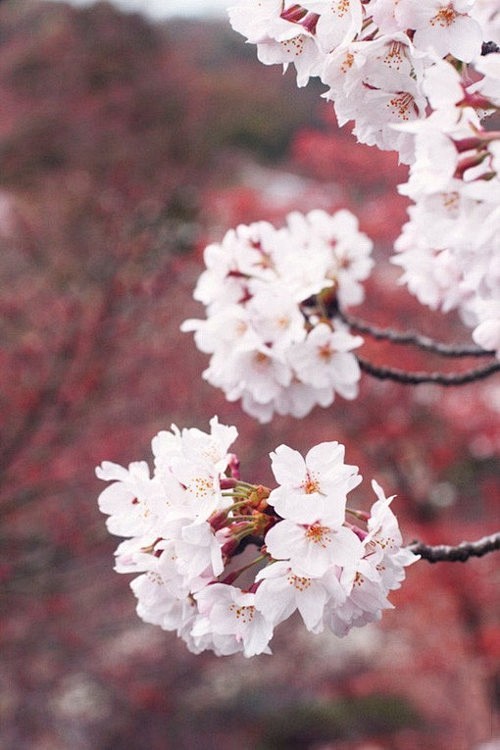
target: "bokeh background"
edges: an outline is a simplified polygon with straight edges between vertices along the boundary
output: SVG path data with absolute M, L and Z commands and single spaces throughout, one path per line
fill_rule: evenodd
M 346 443 L 346 459 L 393 494 L 406 540 L 454 543 L 496 531 L 500 397 L 498 379 L 450 390 L 425 385 L 414 389 L 363 378 L 360 399 L 316 410 L 303 422 L 284 417 L 260 427 L 200 379 L 207 360 L 178 328 L 183 319 L 204 314 L 192 297 L 205 245 L 236 224 L 265 218 L 280 224 L 289 210 L 351 208 L 376 243 L 377 271 L 367 285 L 367 299 L 357 314 L 379 325 L 416 329 L 449 341 L 468 341 L 468 333 L 456 318 L 423 311 L 397 283 L 397 270 L 387 261 L 407 210 L 395 187 L 407 174 L 391 155 L 356 145 L 347 130 L 337 131 L 331 108 L 321 100 L 321 85 L 297 90 L 292 73 L 259 65 L 252 49 L 224 21 L 178 18 L 155 23 L 102 2 L 86 8 L 33 0 L 4 0 L 0 4 L 0 682 L 0 750 L 303 750 L 498 750 L 500 689 L 499 572 L 495 554 L 463 564 L 415 565 L 382 622 L 338 639 L 330 634 L 311 636 L 294 618 L 277 629 L 272 655 L 253 658 L 190 655 L 174 635 L 140 622 L 127 578 L 112 572 L 114 540 L 109 536 L 95 500 L 102 489 L 93 468 L 104 459 L 124 463 L 150 457 L 150 437 L 172 423 L 206 429 L 213 413 L 239 429 L 238 452 L 246 479 L 271 483 L 267 454 L 283 441 L 303 451 L 324 439 Z M 374 361 L 412 369 L 459 369 L 475 363 L 451 363 L 404 348 L 366 341 L 362 353 Z M 372 502 L 360 488 L 355 498 L 361 507 Z

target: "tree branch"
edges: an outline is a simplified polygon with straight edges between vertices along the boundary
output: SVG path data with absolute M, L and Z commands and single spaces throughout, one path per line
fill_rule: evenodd
M 472 557 L 481 557 L 491 552 L 500 550 L 500 532 L 484 537 L 474 542 L 463 542 L 455 546 L 447 545 L 437 545 L 433 546 L 420 542 L 416 541 L 406 547 L 410 551 L 431 563 L 444 561 L 451 562 L 465 562 Z M 235 555 L 242 553 L 250 543 L 260 549 L 265 542 L 264 536 L 253 535 L 244 538 L 235 552 Z
M 463 562 L 467 561 L 470 557 L 481 557 L 489 553 L 500 549 L 500 532 L 498 533 L 484 537 L 474 542 L 463 542 L 456 546 L 443 545 L 431 546 L 425 544 L 421 542 L 414 542 L 406 548 L 431 563 L 443 561 L 453 562 L 458 561 Z
M 447 386 L 453 386 L 466 384 L 483 379 L 491 375 L 500 370 L 500 362 L 493 362 L 483 367 L 458 373 L 452 373 L 446 374 L 435 372 L 409 372 L 395 368 L 375 365 L 362 357 L 357 357 L 361 370 L 374 377 L 383 380 L 390 380 L 403 384 L 415 385 L 423 383 L 432 383 Z
M 395 344 L 405 345 L 410 344 L 424 350 L 448 357 L 458 357 L 471 356 L 475 357 L 492 356 L 494 352 L 476 347 L 472 345 L 458 345 L 442 343 L 412 331 L 404 332 L 399 332 L 389 328 L 379 328 L 352 316 L 338 309 L 338 316 L 348 325 L 352 328 L 362 333 L 366 333 L 378 340 L 386 340 Z
M 482 42 L 481 56 L 485 56 L 489 54 L 500 52 L 500 47 L 493 41 Z

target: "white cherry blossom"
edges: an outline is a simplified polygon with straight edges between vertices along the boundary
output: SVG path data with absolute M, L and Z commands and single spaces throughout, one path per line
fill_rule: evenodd
M 399 22 L 416 31 L 412 40 L 416 47 L 441 58 L 449 54 L 465 62 L 469 62 L 480 53 L 482 38 L 481 27 L 469 14 L 473 6 L 473 0 L 421 0 L 417 3 L 413 0 L 399 0 L 395 11 Z
M 314 33 L 317 17 L 293 3 L 270 0 L 244 0 L 238 4 L 229 8 L 229 16 L 232 27 L 237 31 L 247 37 L 248 41 L 256 44 L 258 57 L 263 64 L 282 64 L 286 67 L 293 62 L 297 71 L 297 82 L 299 86 L 306 85 L 310 76 L 316 76 L 322 59 L 322 53 L 316 41 Z
M 359 365 L 351 350 L 361 345 L 363 341 L 362 337 L 352 335 L 342 328 L 331 328 L 328 324 L 320 323 L 314 327 L 303 342 L 295 344 L 288 353 L 288 360 L 291 364 L 295 373 L 300 380 L 318 389 L 330 388 L 339 393 L 346 399 L 352 399 L 357 396 L 360 373 Z
M 209 577 L 217 577 L 223 570 L 224 566 L 221 551 L 224 541 L 223 539 L 219 540 L 208 522 L 194 522 L 190 519 L 177 519 L 157 528 L 163 540 L 155 545 L 155 551 L 168 550 L 168 555 L 164 554 L 160 555 L 160 571 L 162 566 L 161 562 L 170 557 L 173 562 L 178 573 L 182 575 L 189 589 L 193 590 L 193 581 L 200 576 Z
M 305 215 L 293 211 L 287 218 L 287 226 L 294 237 L 301 238 L 302 243 L 309 252 L 303 255 L 307 262 L 303 264 L 310 267 L 311 259 L 319 258 L 321 265 L 318 271 L 316 283 L 308 290 L 303 288 L 297 298 L 300 301 L 328 286 L 334 286 L 340 303 L 345 306 L 360 304 L 364 298 L 364 291 L 360 282 L 368 278 L 374 265 L 371 255 L 373 244 L 369 238 L 359 231 L 359 221 L 349 210 L 339 210 L 333 216 L 322 210 L 314 210 Z M 312 274 L 305 268 L 299 268 L 303 280 L 305 273 Z M 291 270 L 283 269 L 282 273 L 289 278 Z M 290 258 L 289 267 L 295 264 Z
M 155 495 L 150 477 L 150 472 L 147 463 L 143 461 L 131 463 L 127 469 L 113 462 L 103 461 L 101 465 L 96 468 L 96 474 L 99 479 L 113 482 L 100 493 L 98 501 L 100 510 L 109 516 L 106 523 L 109 532 L 116 535 L 125 536 L 137 533 L 144 534 L 150 529 L 156 518 L 155 507 Z
M 217 418 L 210 420 L 210 435 L 194 428 L 186 429 L 181 432 L 173 424 L 171 433 L 161 432 L 153 439 L 152 446 L 155 462 L 155 479 L 158 485 L 158 492 L 169 507 L 170 517 L 189 517 L 203 522 L 217 509 L 225 506 L 219 486 L 220 475 L 226 470 L 230 457 L 228 450 L 237 435 L 237 428 L 220 425 Z
M 294 64 L 297 74 L 297 85 L 301 87 L 307 85 L 310 78 L 318 75 L 323 61 L 323 56 L 312 35 L 296 29 L 288 28 L 274 32 L 278 38 L 271 37 L 261 40 L 257 45 L 257 55 L 260 62 L 267 65 L 283 63 L 285 69 L 290 63 Z
M 366 560 L 361 560 L 358 565 L 351 591 L 345 602 L 339 606 L 326 606 L 324 620 L 326 626 L 336 635 L 340 637 L 346 636 L 352 627 L 360 627 L 364 625 L 381 619 L 382 609 L 394 608 L 387 598 L 379 572 Z
M 222 636 L 230 636 L 247 658 L 268 651 L 268 645 L 273 633 L 273 624 L 255 607 L 255 594 L 243 591 L 235 586 L 219 583 L 215 583 L 195 594 L 200 613 L 207 618 L 211 631 L 215 634 Z
M 475 62 L 475 68 L 479 73 L 483 74 L 483 78 L 476 83 L 468 87 L 468 92 L 479 94 L 494 106 L 500 107 L 500 52 L 496 52 L 479 58 Z
M 268 501 L 282 518 L 301 524 L 312 524 L 321 519 L 333 527 L 343 524 L 347 493 L 361 482 L 357 467 L 344 464 L 344 446 L 334 441 L 320 443 L 309 450 L 305 458 L 297 451 L 285 445 L 281 445 L 270 454 L 272 471 L 279 486 L 271 492 Z
M 229 19 L 233 29 L 246 36 L 249 42 L 256 43 L 269 33 L 270 26 L 279 18 L 283 8 L 283 0 L 241 0 L 237 4 L 233 5 L 228 8 Z
M 328 52 L 343 44 L 351 42 L 361 31 L 363 20 L 363 3 L 359 0 L 305 0 L 303 4 L 308 10 L 313 11 L 319 15 L 315 28 L 318 45 L 324 52 Z
M 323 576 L 331 566 L 354 567 L 361 558 L 362 545 L 356 534 L 344 526 L 331 527 L 322 518 L 311 524 L 300 524 L 286 520 L 280 521 L 269 530 L 266 536 L 266 544 L 268 552 L 275 560 L 287 560 L 292 571 L 297 575 L 317 578 Z
M 306 627 L 310 632 L 317 633 L 323 629 L 323 619 L 324 609 L 328 600 L 338 606 L 346 600 L 346 593 L 340 583 L 337 568 L 332 567 L 320 578 L 316 578 L 298 575 L 293 572 L 288 561 L 274 563 L 261 570 L 256 576 L 256 580 L 260 582 L 255 595 L 255 605 L 275 626 L 285 620 L 298 610 Z
M 409 39 L 404 33 L 393 36 L 384 36 L 372 41 L 354 43 L 339 48 L 327 58 L 321 80 L 330 87 L 325 97 L 333 101 L 339 125 L 351 120 L 355 121 L 354 133 L 360 142 L 375 145 L 384 150 L 398 150 L 402 162 L 409 162 L 413 160 L 412 141 L 405 131 L 395 129 L 394 125 L 410 122 L 425 116 L 426 100 L 421 89 L 423 61 L 412 54 L 412 47 Z
M 321 388 L 317 388 L 309 384 L 303 383 L 294 378 L 288 386 L 280 392 L 271 408 L 274 408 L 278 414 L 283 415 L 289 414 L 296 418 L 301 418 L 307 415 L 316 405 L 326 408 L 332 404 L 334 400 L 334 392 L 331 387 Z M 251 414 L 252 412 L 244 407 L 246 411 Z

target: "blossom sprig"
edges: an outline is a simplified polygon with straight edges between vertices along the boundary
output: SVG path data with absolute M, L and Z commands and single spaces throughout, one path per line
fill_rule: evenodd
M 399 152 L 401 161 L 411 163 L 414 155 L 412 140 L 405 131 L 396 132 L 392 125 L 426 118 L 429 102 L 423 87 L 423 75 L 437 60 L 452 59 L 459 65 L 478 61 L 481 55 L 483 41 L 494 39 L 498 29 L 498 13 L 486 3 L 475 3 L 471 0 L 400 0 L 393 2 L 386 0 L 350 0 L 346 2 L 327 2 L 323 0 L 258 0 L 241 0 L 229 6 L 229 16 L 232 27 L 256 45 L 259 60 L 265 64 L 295 65 L 298 86 L 305 86 L 311 77 L 319 77 L 328 88 L 325 97 L 332 101 L 340 124 L 354 120 L 354 133 L 360 142 Z
M 396 243 L 394 261 L 405 270 L 401 279 L 423 304 L 446 311 L 457 309 L 466 324 L 474 329 L 472 335 L 477 345 L 500 354 L 500 274 L 498 256 L 500 181 L 500 134 L 483 129 L 484 118 L 500 109 L 500 15 L 497 3 L 486 0 L 397 0 L 351 0 L 342 3 L 319 0 L 241 0 L 228 9 L 231 26 L 256 46 L 259 59 L 266 64 L 295 65 L 298 85 L 306 85 L 310 77 L 319 77 L 328 88 L 324 96 L 333 103 L 339 125 L 354 121 L 353 132 L 359 142 L 398 152 L 400 161 L 411 165 L 410 180 L 399 189 L 416 202 L 409 210 L 410 217 Z
M 416 158 L 410 169 L 409 181 L 398 189 L 415 202 L 409 209 L 409 219 L 395 245 L 396 253 L 392 260 L 404 270 L 401 280 L 422 304 L 445 311 L 457 309 L 465 323 L 474 329 L 472 333 L 473 341 L 484 349 L 495 351 L 500 358 L 500 271 L 498 237 L 500 229 L 500 131 L 484 130 L 476 110 L 468 105 L 480 94 L 477 105 L 497 110 L 500 104 L 500 53 L 494 53 L 478 63 L 477 69 L 485 75 L 476 85 L 465 88 L 461 75 L 449 62 L 443 61 L 427 71 L 423 85 L 435 110 L 427 119 L 404 127 L 414 136 Z
M 273 488 L 240 479 L 238 458 L 228 451 L 237 434 L 235 428 L 222 425 L 213 417 L 208 434 L 197 429 L 163 431 L 153 438 L 154 470 L 152 477 L 145 462 L 131 463 L 128 469 L 106 461 L 95 470 L 99 478 L 113 482 L 99 495 L 99 507 L 106 515 L 109 532 L 126 537 L 115 551 L 115 571 L 136 574 L 130 585 L 137 598 L 137 614 L 145 621 L 176 632 L 195 654 L 208 649 L 221 656 L 241 652 L 247 657 L 270 652 L 269 645 L 276 626 L 298 610 L 308 631 L 319 634 L 325 627 L 341 637 L 351 629 L 381 618 L 383 610 L 392 606 L 386 596 L 400 586 L 405 576 L 405 568 L 420 558 L 404 547 L 397 521 L 390 507 L 391 501 L 376 482 L 371 483 L 377 499 L 368 513 L 347 506 L 347 495 L 362 481 L 356 466 L 344 464 L 344 447 L 337 442 L 325 442 L 311 448 L 305 457 L 284 444 L 271 453 L 271 466 L 277 485 Z M 240 555 L 254 547 L 253 555 Z
M 206 305 L 207 320 L 185 320 L 181 330 L 194 331 L 196 344 L 200 350 L 211 355 L 209 366 L 202 375 L 211 384 L 222 389 L 229 401 L 241 400 L 243 409 L 262 422 L 269 422 L 274 413 L 304 417 L 317 404 L 326 407 L 331 405 L 336 393 L 349 400 L 357 397 L 360 372 L 353 350 L 362 344 L 363 339 L 350 333 L 348 329 L 335 315 L 336 305 L 359 304 L 365 293 L 361 284 L 369 275 L 373 264 L 371 257 L 372 241 L 359 231 L 357 219 L 346 209 L 331 215 L 318 209 L 305 215 L 295 212 L 288 215 L 286 227 L 278 229 L 265 221 L 241 226 L 227 232 L 221 243 L 209 244 L 204 253 L 206 269 L 199 278 L 193 297 Z

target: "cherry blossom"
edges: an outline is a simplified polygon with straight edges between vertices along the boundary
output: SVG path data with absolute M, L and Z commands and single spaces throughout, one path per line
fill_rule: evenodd
M 335 567 L 330 567 L 324 575 L 318 578 L 295 574 L 287 561 L 273 563 L 260 571 L 255 578 L 260 582 L 255 595 L 255 605 L 260 611 L 265 612 L 267 618 L 271 620 L 275 626 L 287 619 L 298 609 L 306 627 L 310 632 L 317 633 L 323 631 L 323 618 L 325 606 L 329 600 L 333 602 L 338 606 L 344 602 L 347 595 L 339 580 L 339 575 Z
M 313 11 L 319 16 L 315 26 L 315 32 L 318 44 L 324 52 L 329 52 L 342 44 L 350 42 L 361 32 L 364 14 L 362 0 L 305 0 L 304 5 L 308 10 Z
M 316 42 L 313 32 L 317 18 L 313 13 L 308 17 L 307 11 L 292 3 L 283 3 L 279 0 L 243 0 L 243 3 L 229 8 L 229 16 L 233 28 L 248 37 L 248 41 L 255 43 L 259 60 L 265 64 L 282 64 L 286 67 L 293 62 L 297 71 L 297 82 L 299 86 L 306 85 L 311 76 L 317 75 L 322 59 L 322 54 Z
M 154 497 L 148 464 L 144 461 L 131 463 L 127 469 L 109 461 L 104 461 L 96 470 L 96 474 L 99 479 L 113 482 L 99 495 L 99 507 L 101 511 L 109 516 L 106 524 L 110 533 L 122 536 L 127 536 L 131 533 L 144 533 L 149 530 L 155 517 L 154 508 Z
M 399 588 L 405 576 L 404 568 L 416 562 L 420 558 L 409 550 L 402 547 L 402 539 L 396 519 L 389 506 L 394 497 L 386 498 L 378 482 L 372 481 L 372 487 L 377 496 L 377 500 L 372 506 L 367 523 L 368 531 L 363 541 L 363 551 L 357 564 L 353 569 L 346 568 L 345 572 L 347 576 L 354 574 L 350 591 L 344 603 L 336 606 L 329 602 L 324 615 L 325 624 L 337 635 L 341 637 L 347 634 L 352 627 L 360 627 L 381 618 L 382 610 L 393 607 L 387 598 L 389 591 Z
M 268 651 L 268 645 L 273 633 L 273 625 L 255 605 L 255 593 L 245 592 L 234 586 L 221 583 L 214 583 L 196 594 L 195 598 L 201 615 L 205 617 L 212 633 L 222 636 L 231 637 L 241 648 L 246 658 Z
M 402 162 L 413 163 L 412 140 L 404 129 L 394 129 L 395 125 L 423 119 L 428 115 L 429 102 L 422 86 L 424 71 L 447 58 L 449 67 L 461 67 L 456 63 L 473 62 L 484 75 L 483 84 L 464 81 L 472 86 L 470 94 L 481 91 L 495 103 L 498 78 L 496 62 L 481 58 L 482 41 L 498 37 L 500 13 L 486 2 L 469 0 L 424 0 L 420 4 L 410 0 L 400 0 L 396 3 L 380 0 L 337 2 L 314 0 L 300 4 L 242 1 L 229 10 L 232 27 L 257 45 L 259 58 L 266 64 L 295 62 L 299 85 L 305 85 L 310 76 L 318 76 L 328 87 L 326 97 L 333 102 L 339 124 L 354 120 L 354 133 L 359 141 L 398 152 Z
M 290 350 L 288 357 L 296 375 L 301 381 L 308 384 L 317 389 L 333 389 L 347 399 L 355 398 L 358 390 L 357 386 L 360 376 L 359 366 L 356 359 L 347 352 L 362 344 L 362 337 L 354 337 L 342 328 L 334 328 L 322 322 L 313 328 L 304 341 L 296 344 Z
M 285 520 L 278 523 L 269 530 L 266 537 L 266 544 L 269 554 L 275 559 L 288 561 L 293 573 L 300 576 L 321 577 L 331 566 L 352 567 L 361 556 L 361 543 L 358 537 L 349 529 L 343 526 L 333 527 L 321 519 L 311 524 L 300 524 Z
M 309 252 L 304 254 L 305 261 L 303 266 L 297 266 L 297 258 L 290 258 L 286 269 L 284 265 L 285 260 L 281 254 L 277 256 L 276 262 L 281 274 L 291 281 L 291 275 L 300 273 L 302 282 L 297 292 L 297 302 L 318 291 L 318 286 L 313 283 L 309 291 L 303 287 L 304 274 L 311 277 L 310 262 L 314 259 L 320 264 L 324 275 L 334 288 L 339 302 L 344 306 L 360 304 L 364 298 L 364 291 L 361 282 L 368 279 L 375 263 L 371 257 L 373 243 L 366 235 L 360 232 L 358 220 L 349 210 L 339 210 L 333 216 L 322 210 L 312 210 L 306 216 L 294 211 L 287 216 L 287 225 L 290 233 L 295 237 L 299 238 Z
M 392 126 L 425 117 L 426 100 L 421 89 L 423 66 L 423 60 L 413 54 L 413 47 L 407 34 L 397 34 L 390 36 L 383 36 L 373 41 L 359 42 L 340 47 L 327 58 L 321 78 L 329 87 L 326 98 L 333 101 L 339 125 L 351 120 L 355 121 L 354 133 L 360 142 L 375 145 L 382 149 L 399 150 L 401 161 L 410 162 L 413 156 L 410 138 L 402 131 L 395 130 Z
M 480 53 L 482 35 L 480 26 L 469 14 L 473 6 L 473 0 L 421 0 L 417 3 L 412 0 L 399 0 L 395 12 L 400 22 L 415 31 L 413 39 L 416 48 L 429 52 L 441 58 L 451 54 L 461 61 L 469 62 Z
M 361 482 L 357 467 L 344 464 L 344 446 L 334 441 L 321 443 L 310 449 L 304 459 L 300 453 L 285 445 L 280 445 L 271 455 L 271 468 L 279 486 L 271 492 L 268 500 L 280 517 L 301 524 L 312 524 L 321 518 L 334 525 L 338 525 L 343 523 L 347 493 Z
M 500 107 L 500 52 L 478 58 L 475 62 L 475 68 L 479 73 L 483 74 L 483 78 L 478 82 L 469 86 L 467 90 L 471 93 L 476 93 L 481 95 L 486 100 L 496 107 Z

